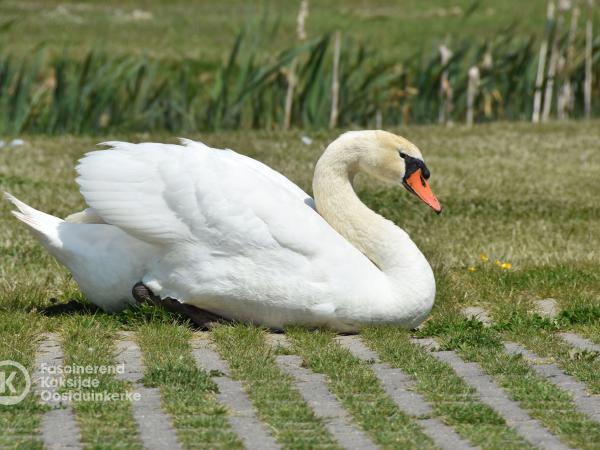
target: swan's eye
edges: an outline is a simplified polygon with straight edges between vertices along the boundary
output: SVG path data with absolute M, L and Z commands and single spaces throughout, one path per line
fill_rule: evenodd
M 400 151 L 399 150 L 399 154 L 402 159 L 406 159 L 407 156 L 404 152 Z

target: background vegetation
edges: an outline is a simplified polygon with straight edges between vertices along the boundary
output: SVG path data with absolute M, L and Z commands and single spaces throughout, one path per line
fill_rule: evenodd
M 552 82 L 552 115 L 561 89 L 568 82 L 572 93 L 566 115 L 582 117 L 585 72 L 583 24 L 587 9 L 581 3 L 582 18 L 571 39 L 568 26 L 554 21 L 545 28 L 545 2 L 503 2 L 463 1 L 450 4 L 439 0 L 417 8 L 415 2 L 315 2 L 305 24 L 308 40 L 295 40 L 298 2 L 266 2 L 259 6 L 229 0 L 216 6 L 211 2 L 147 3 L 142 10 L 132 4 L 3 2 L 0 11 L 5 18 L 4 49 L 0 53 L 0 133 L 100 133 L 108 131 L 138 131 L 163 129 L 172 132 L 245 128 L 281 128 L 288 121 L 292 126 L 315 128 L 334 126 L 376 127 L 439 121 L 441 108 L 448 109 L 442 121 L 464 121 L 467 116 L 469 69 L 476 67 L 480 74 L 473 100 L 474 121 L 531 119 L 540 41 L 550 39 L 567 61 L 554 77 L 549 72 L 541 88 Z M 334 56 L 331 31 L 342 30 L 338 73 L 339 93 L 332 93 Z M 592 71 L 598 73 L 600 66 L 600 38 L 592 46 Z M 448 45 L 454 53 L 446 62 L 440 58 L 437 45 Z M 592 82 L 592 97 L 600 93 L 600 77 Z M 295 83 L 289 111 L 285 108 L 290 84 Z M 444 77 L 450 81 L 441 96 L 440 89 Z M 598 114 L 600 105 L 594 101 L 591 113 Z M 518 18 L 508 8 L 520 8 Z M 571 12 L 566 12 L 563 20 L 568 22 Z M 333 122 L 331 109 L 338 111 Z
M 296 44 L 296 22 L 299 0 L 224 0 L 217 2 L 206 0 L 141 1 L 131 0 L 82 1 L 46 0 L 3 0 L 0 4 L 0 17 L 4 21 L 15 21 L 5 38 L 14 54 L 25 55 L 42 42 L 47 44 L 54 54 L 61 54 L 65 48 L 81 59 L 92 48 L 101 48 L 116 56 L 146 56 L 162 60 L 192 59 L 200 61 L 207 66 L 218 66 L 233 45 L 239 30 L 266 15 L 276 30 L 276 38 L 265 43 L 264 52 L 275 53 Z M 310 19 L 306 23 L 307 34 L 314 37 L 339 29 L 361 42 L 373 46 L 389 60 L 407 57 L 417 51 L 432 50 L 446 35 L 483 40 L 494 37 L 498 30 L 515 23 L 523 34 L 543 34 L 545 2 L 541 0 L 522 2 L 518 0 L 494 1 L 486 0 L 470 15 L 466 27 L 465 15 L 477 2 L 470 0 L 401 0 L 331 0 L 310 2 Z

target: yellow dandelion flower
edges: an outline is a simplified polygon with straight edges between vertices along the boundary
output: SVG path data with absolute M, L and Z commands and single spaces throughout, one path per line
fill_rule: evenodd
M 513 264 L 505 262 L 507 263 L 503 263 L 501 266 L 502 269 L 509 270 L 512 268 L 512 265 Z
M 475 272 L 477 270 L 474 266 L 470 266 L 469 268 L 468 266 L 468 271 L 471 272 Z
M 502 266 L 502 262 L 500 260 L 496 260 L 495 263 L 497 266 Z
M 480 256 L 480 260 L 485 263 L 489 261 L 489 257 L 485 254 L 481 254 Z

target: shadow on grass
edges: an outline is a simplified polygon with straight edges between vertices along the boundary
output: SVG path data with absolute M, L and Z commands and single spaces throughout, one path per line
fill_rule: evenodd
M 101 309 L 94 305 L 89 303 L 85 303 L 79 300 L 72 299 L 65 303 L 56 303 L 40 309 L 40 313 L 45 316 L 50 317 L 79 314 L 95 314 L 102 311 Z
M 146 303 L 131 306 L 126 308 L 122 311 L 115 313 L 107 313 L 97 306 L 82 299 L 71 298 L 65 303 L 60 303 L 55 299 L 51 299 L 52 304 L 38 310 L 39 313 L 47 317 L 88 316 L 104 317 L 104 320 L 115 321 L 120 323 L 125 326 L 130 326 L 153 322 L 174 323 L 188 327 L 195 331 L 205 329 L 197 326 L 190 319 L 179 313 L 169 311 L 163 308 Z

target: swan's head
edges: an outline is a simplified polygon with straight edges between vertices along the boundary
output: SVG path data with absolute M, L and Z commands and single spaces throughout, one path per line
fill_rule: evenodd
M 357 132 L 355 137 L 359 147 L 358 161 L 359 169 L 364 171 L 382 181 L 396 185 L 399 183 L 438 213 L 442 212 L 442 207 L 429 186 L 428 180 L 430 173 L 417 146 L 400 136 L 385 131 L 375 130 L 377 131 Z

